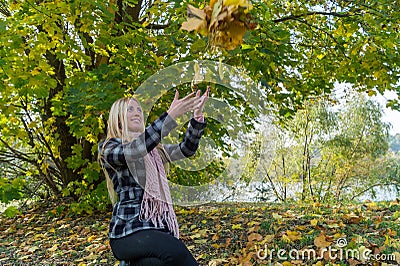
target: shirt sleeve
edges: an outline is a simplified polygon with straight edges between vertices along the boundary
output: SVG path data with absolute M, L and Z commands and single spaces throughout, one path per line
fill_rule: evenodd
M 160 143 L 161 139 L 170 133 L 172 129 L 178 125 L 175 120 L 165 112 L 149 126 L 145 130 L 145 131 L 132 141 L 127 143 L 122 143 L 121 139 L 112 138 L 103 145 L 99 144 L 99 151 L 101 154 L 104 161 L 114 168 L 123 166 L 132 161 L 145 156 L 150 151 L 156 147 Z
M 168 144 L 162 145 L 172 161 L 183 159 L 194 155 L 198 148 L 202 134 L 203 136 L 205 125 L 206 127 L 206 121 L 202 122 L 196 120 L 193 117 L 190 121 L 184 137 L 183 141 L 178 144 Z

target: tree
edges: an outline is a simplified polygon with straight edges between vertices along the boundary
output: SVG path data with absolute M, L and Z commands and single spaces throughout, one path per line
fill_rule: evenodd
M 389 125 L 382 121 L 382 110 L 380 106 L 361 95 L 356 94 L 347 101 L 342 107 L 335 111 L 333 106 L 323 101 L 315 102 L 296 114 L 295 118 L 288 123 L 286 129 L 280 135 L 285 137 L 288 141 L 278 143 L 276 154 L 270 169 L 264 169 L 263 173 L 266 177 L 264 181 L 279 200 L 287 200 L 289 192 L 292 198 L 298 198 L 302 200 L 311 199 L 315 201 L 339 201 L 345 199 L 354 198 L 378 186 L 398 185 L 396 174 L 396 161 L 392 158 L 387 157 L 389 134 L 388 136 Z M 260 189 L 261 193 L 267 192 L 265 187 Z M 294 189 L 298 196 L 293 194 Z
M 400 133 L 395 134 L 397 135 L 391 135 L 390 138 L 390 149 L 394 152 L 399 152 L 400 150 Z
M 244 35 L 244 44 L 232 51 L 221 50 L 210 53 L 206 37 L 178 30 L 185 18 L 187 4 L 180 1 L 122 0 L 105 2 L 81 0 L 69 2 L 61 1 L 5 1 L 0 2 L 0 68 L 1 88 L 0 142 L 5 151 L 0 160 L 8 164 L 8 159 L 19 160 L 29 165 L 28 169 L 20 169 L 20 177 L 27 173 L 46 185 L 57 196 L 70 195 L 77 199 L 96 202 L 96 206 L 104 206 L 107 197 L 96 160 L 96 143 L 103 137 L 107 111 L 114 100 L 124 95 L 132 93 L 136 87 L 158 70 L 179 62 L 201 59 L 220 60 L 229 65 L 245 69 L 259 87 L 268 90 L 263 100 L 268 105 L 273 105 L 280 116 L 286 118 L 294 115 L 305 100 L 313 96 L 331 92 L 336 82 L 348 82 L 355 88 L 373 94 L 377 91 L 394 90 L 398 92 L 399 64 L 399 3 L 386 1 L 327 1 L 322 4 L 318 1 L 254 1 L 252 15 L 259 28 Z M 244 104 L 239 95 L 234 96 L 227 90 L 220 88 L 214 91 L 214 97 L 224 97 L 230 105 L 239 108 Z M 391 107 L 399 109 L 398 102 L 390 102 Z M 203 1 L 190 1 L 193 5 L 200 6 Z M 166 99 L 160 101 L 160 106 L 167 107 Z M 186 93 L 190 88 L 182 88 Z

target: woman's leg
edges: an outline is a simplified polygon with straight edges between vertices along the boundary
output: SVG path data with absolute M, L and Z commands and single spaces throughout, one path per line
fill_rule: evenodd
M 140 259 L 147 258 L 157 258 L 166 266 L 197 266 L 198 264 L 182 241 L 167 233 L 156 230 L 148 229 L 150 230 L 142 230 L 125 237 L 118 239 L 111 239 L 110 242 L 111 247 L 114 254 L 117 259 L 122 260 L 136 262 L 140 263 Z M 134 264 L 137 265 L 144 265 L 142 264 Z

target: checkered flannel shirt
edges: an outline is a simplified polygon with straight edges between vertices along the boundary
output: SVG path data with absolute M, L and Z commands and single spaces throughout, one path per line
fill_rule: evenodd
M 156 120 L 151 125 L 146 128 L 144 133 L 130 143 L 122 143 L 121 139 L 113 138 L 109 139 L 104 146 L 104 141 L 98 144 L 99 150 L 104 166 L 112 181 L 119 200 L 114 204 L 112 216 L 109 228 L 109 238 L 120 238 L 130 234 L 139 230 L 156 228 L 157 229 L 169 232 L 165 223 L 161 228 L 157 228 L 149 221 L 139 221 L 140 205 L 142 201 L 144 191 L 145 177 L 144 156 L 158 145 L 163 137 L 169 134 L 171 130 L 177 126 L 176 121 L 165 112 Z M 172 161 L 189 157 L 194 155 L 199 145 L 200 139 L 203 134 L 206 122 L 199 122 L 192 118 L 185 134 L 183 141 L 178 144 L 164 144 L 163 146 Z

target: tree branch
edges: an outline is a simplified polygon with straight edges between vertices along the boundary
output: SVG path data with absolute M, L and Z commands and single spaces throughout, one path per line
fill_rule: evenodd
M 277 19 L 271 20 L 276 23 L 284 22 L 290 20 L 296 20 L 304 17 L 318 15 L 330 16 L 339 17 L 346 17 L 359 16 L 362 14 L 351 14 L 347 13 L 331 12 L 318 12 L 314 11 L 316 12 L 308 12 L 303 14 L 297 15 L 291 15 Z M 357 12 L 359 11 L 361 10 L 357 10 Z

